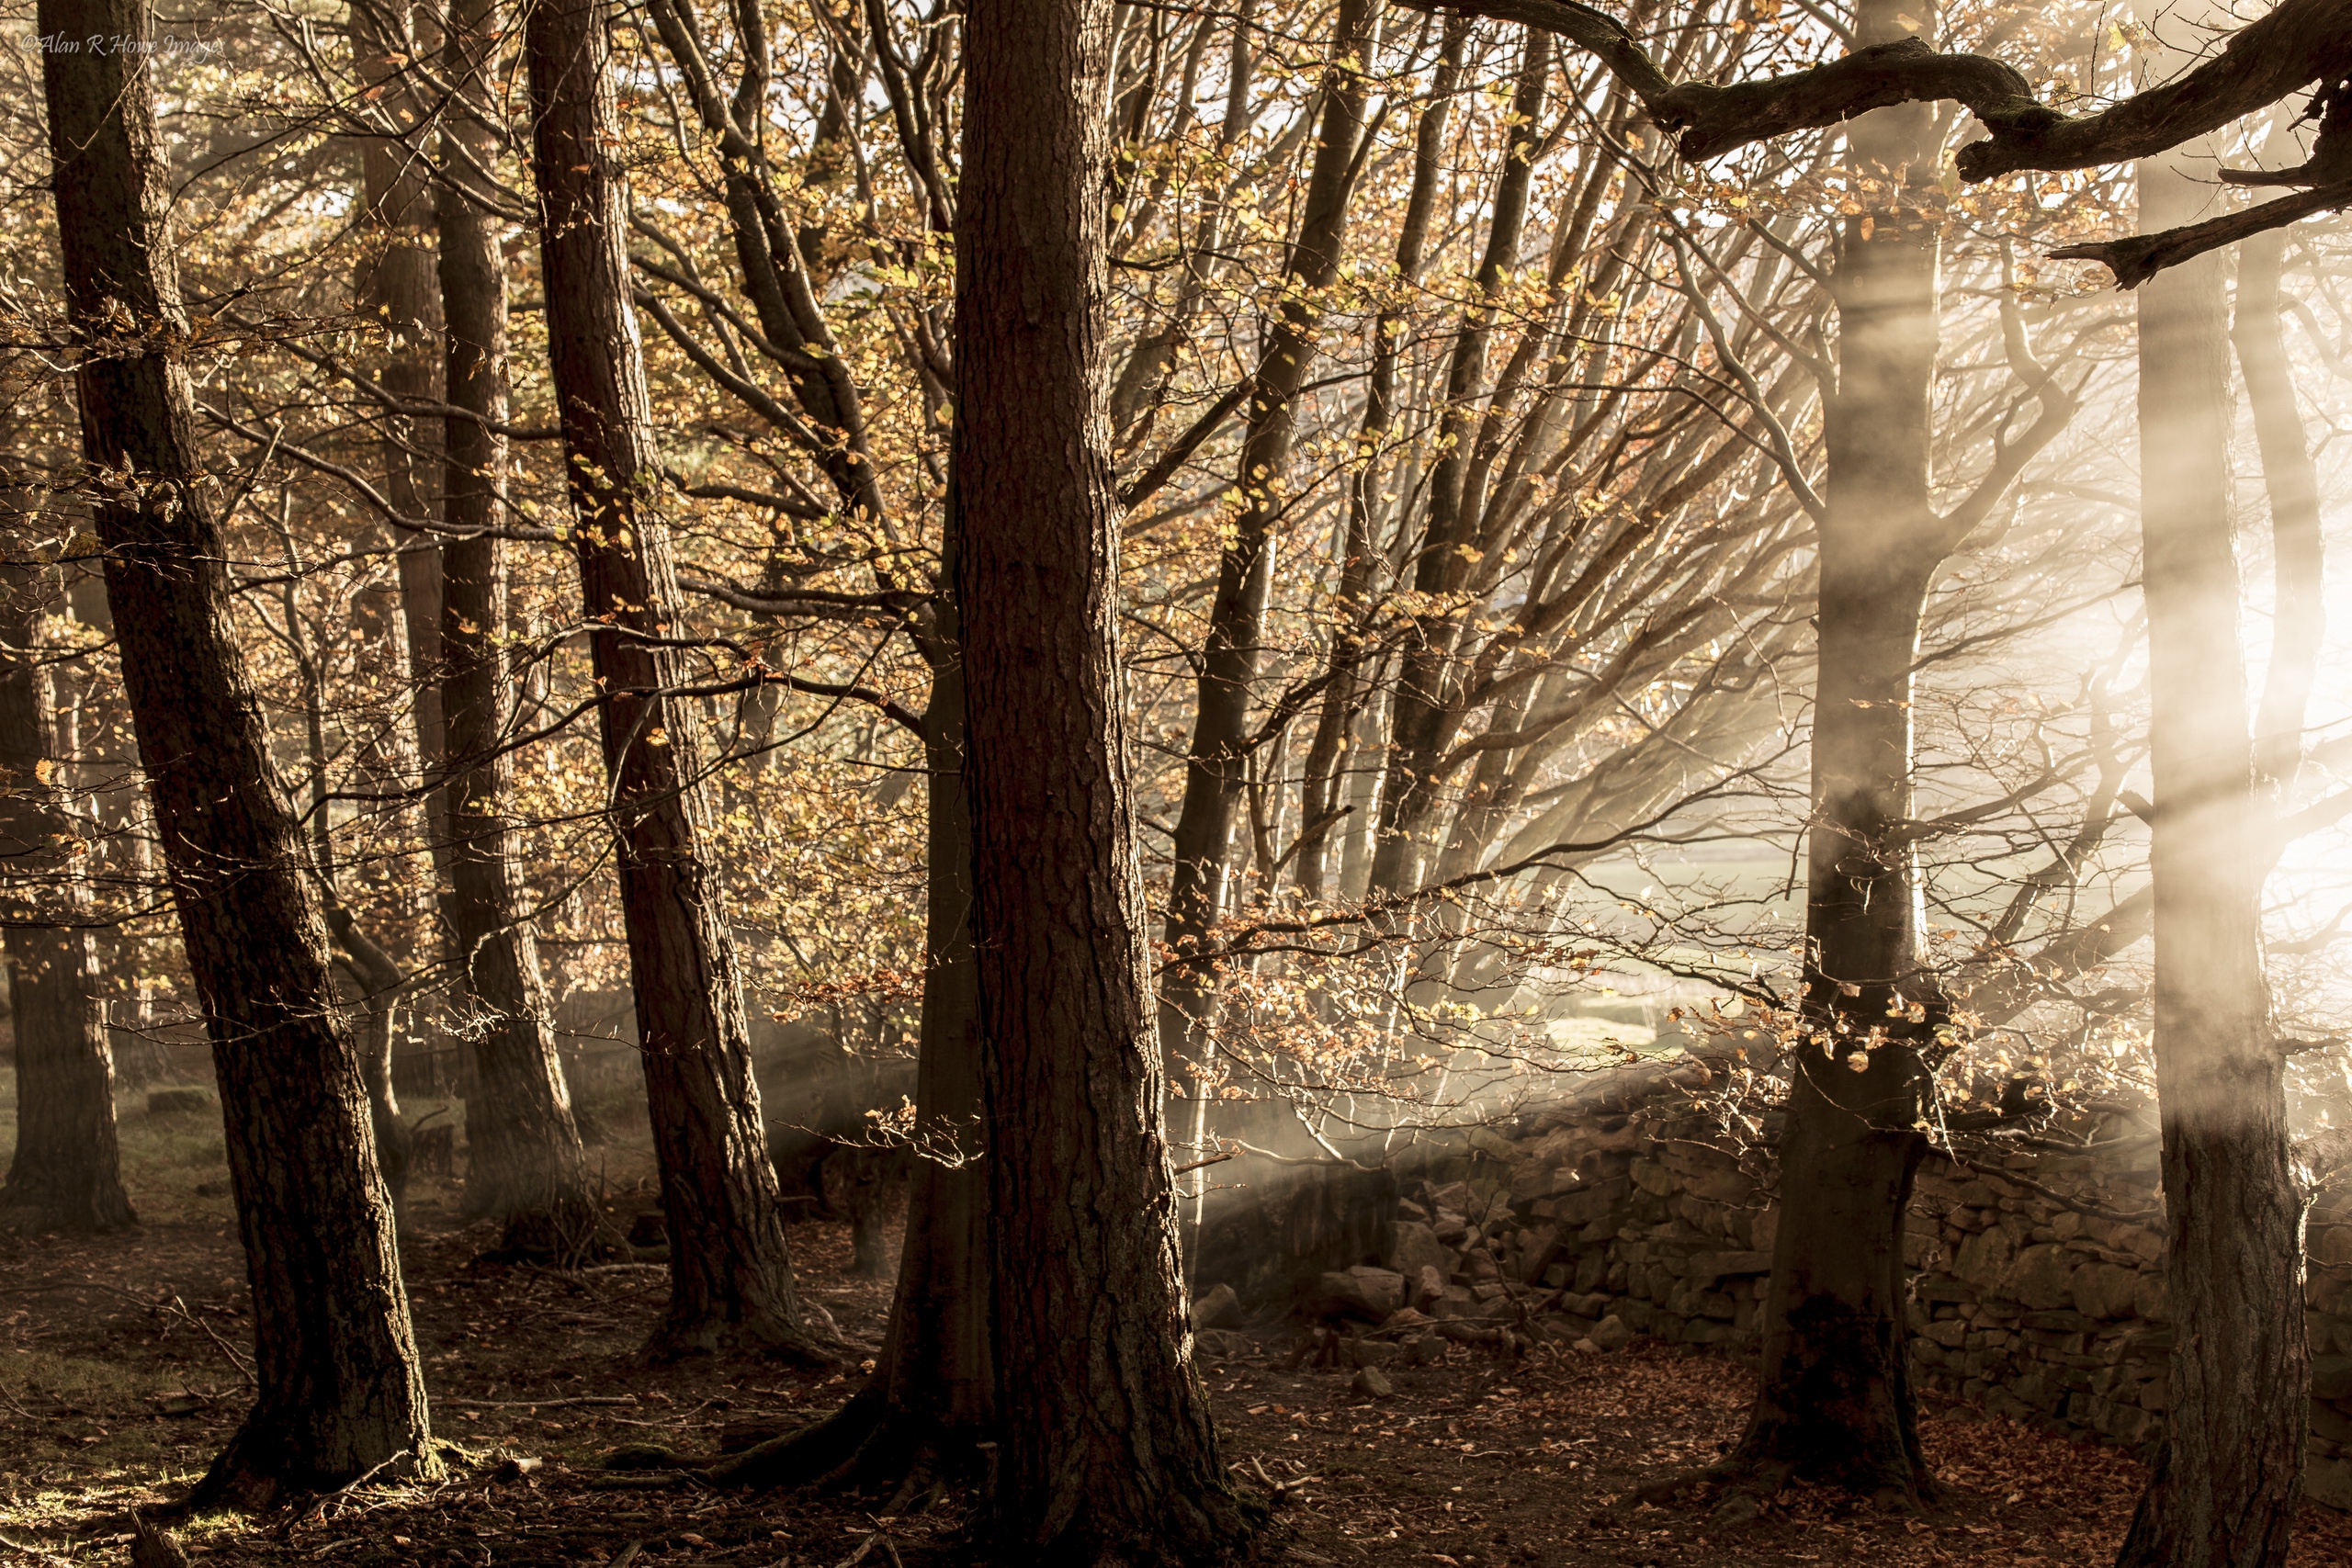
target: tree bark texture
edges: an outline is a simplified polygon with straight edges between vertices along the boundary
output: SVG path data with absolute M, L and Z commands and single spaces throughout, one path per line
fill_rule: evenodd
M 673 694 L 687 681 L 678 651 L 663 644 L 676 628 L 678 594 L 667 531 L 656 512 L 659 481 L 639 334 L 628 289 L 627 198 L 605 7 L 599 0 L 548 0 L 527 10 L 525 28 L 549 346 L 575 515 L 574 539 L 596 678 L 605 694 L 600 718 L 636 1006 L 671 1253 L 672 1303 L 650 1348 L 668 1355 L 737 1346 L 820 1360 L 830 1359 L 802 1320 L 752 1073 L 738 962 L 706 855 L 695 701 Z
M 2167 1436 L 2117 1561 L 2128 1568 L 2271 1568 L 2284 1562 L 2300 1487 L 2310 1383 L 2302 1291 L 2302 1204 L 2290 1166 L 2282 1055 L 2271 1023 L 2259 926 L 2267 818 L 2256 793 L 2232 527 L 2231 410 L 2224 258 L 2213 254 L 2158 275 L 2139 294 L 2143 550 L 2150 652 L 2155 1050 L 2166 1217 L 2166 1286 L 2174 1330 Z M 2195 218 L 2211 197 L 2202 167 L 2184 158 L 2140 165 L 2142 224 L 2169 226 Z
M 1825 408 L 1826 516 L 1820 526 L 1817 693 L 1813 719 L 1804 1038 L 1796 1049 L 1781 1155 L 1781 1215 L 1763 1322 L 1759 1391 L 1733 1463 L 1772 1474 L 1792 1473 L 1916 1502 L 1929 1486 L 1908 1376 L 1903 1238 L 1913 1179 L 1926 1146 L 1917 1123 L 1929 1077 L 1917 1052 L 1942 1016 L 1942 1002 L 1918 964 L 1918 871 L 1908 837 L 1913 789 L 1913 674 L 1928 585 L 1950 545 L 1930 499 L 1930 391 L 1938 346 L 1939 215 L 1921 209 L 1933 190 L 1936 142 L 1932 108 L 1916 104 L 1875 111 L 1851 124 L 1848 164 L 1889 192 L 1842 225 L 1832 281 L 1838 315 L 1838 383 Z M 1894 0 L 1870 0 L 1858 14 L 1864 42 L 1905 33 Z
M 0 569 L 0 870 L 9 919 L 6 931 L 17 1096 L 16 1148 L 6 1183 L 0 1186 L 0 1227 L 98 1234 L 128 1227 L 136 1218 L 120 1178 L 111 1051 L 107 1036 L 95 946 L 89 930 L 73 923 L 40 924 L 42 915 L 74 917 L 87 902 L 74 856 L 85 849 L 45 769 L 54 766 L 47 676 L 35 652 L 39 617 L 54 591 L 54 570 L 15 566 Z
M 1175 1190 L 1167 1153 L 1118 670 L 1117 517 L 1105 408 L 1108 0 L 978 0 L 967 11 L 956 351 L 959 389 L 948 526 L 960 552 L 955 583 L 963 608 L 973 931 L 978 964 L 997 1408 L 1022 1416 L 1001 1428 L 992 1526 L 1001 1562 L 1052 1565 L 1216 1563 L 1243 1543 L 1250 1524 L 1228 1483 L 1194 1367 L 1175 1248 Z
M 446 335 L 445 397 L 456 411 L 443 421 L 443 520 L 453 531 L 441 549 L 441 698 L 451 773 L 446 788 L 452 946 L 469 1009 L 462 1025 L 475 1069 L 467 1106 L 466 1208 L 503 1224 L 502 1252 L 571 1262 L 598 1250 L 603 1224 L 588 1185 L 584 1155 L 555 1041 L 554 1018 L 515 867 L 516 843 L 509 814 L 513 761 L 503 750 L 514 712 L 507 659 L 507 571 L 502 543 L 491 531 L 504 522 L 508 391 L 506 275 L 493 208 L 463 170 L 492 166 L 496 152 L 488 76 L 501 23 L 496 0 L 458 0 L 448 14 L 442 65 L 459 95 L 444 134 L 452 145 L 436 197 L 440 235 L 439 280 Z
M 354 1043 L 336 1023 L 323 928 L 266 744 L 266 728 L 231 626 L 227 541 L 195 438 L 191 387 L 180 351 L 189 333 L 168 232 L 167 193 L 144 47 L 42 54 L 67 307 L 83 348 L 77 377 L 84 447 L 125 683 L 189 964 L 212 1041 L 254 1315 L 257 1404 L 197 1492 L 207 1504 L 263 1504 L 288 1489 L 336 1485 L 401 1458 L 428 1465 L 425 1396 Z M 41 32 L 152 42 L 152 13 L 136 0 L 46 0 L 38 12 Z

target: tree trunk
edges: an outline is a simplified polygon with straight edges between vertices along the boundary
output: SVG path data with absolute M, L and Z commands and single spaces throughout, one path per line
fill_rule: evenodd
M 120 1176 L 110 1050 L 104 1025 L 94 942 L 85 926 L 38 924 L 42 913 L 75 915 L 86 909 L 83 868 L 71 857 L 85 852 L 47 773 L 53 766 L 44 670 L 34 651 L 38 623 L 54 573 L 13 565 L 0 571 L 0 860 L 9 882 L 6 939 L 15 1050 L 17 1138 L 7 1180 L 0 1189 L 0 1225 L 32 1231 L 107 1232 L 136 1224 Z
M 2166 1214 L 2166 1287 L 2174 1331 L 2167 1435 L 2118 1560 L 2128 1568 L 2270 1568 L 2284 1562 L 2300 1487 L 2308 1411 L 2309 1363 L 2302 1311 L 2302 1202 L 2290 1171 L 2281 1053 L 2271 1024 L 2261 947 L 2260 893 L 2269 858 L 2254 772 L 2238 621 L 2239 588 L 2232 536 L 2231 425 L 2224 256 L 2215 252 L 2160 273 L 2138 290 L 2143 574 L 2151 660 L 2152 872 L 2154 950 L 2154 1025 Z M 2141 225 L 2151 231 L 2196 220 L 2211 198 L 2204 166 L 2183 155 L 2140 164 Z
M 650 1348 L 664 1356 L 738 1345 L 820 1362 L 831 1358 L 802 1320 L 752 1073 L 737 958 L 705 856 L 696 703 L 671 694 L 686 682 L 683 660 L 663 641 L 678 631 L 678 593 L 666 528 L 650 504 L 659 487 L 642 352 L 628 284 L 628 210 L 605 9 L 599 0 L 548 0 L 526 12 L 526 29 L 549 350 L 565 443 L 585 614 L 593 624 L 593 669 L 605 698 L 599 711 L 640 1040 L 671 1253 L 672 1302 Z
M 949 658 L 936 665 L 925 721 L 928 781 L 926 964 L 916 1091 L 917 1117 L 903 1248 L 883 1351 L 867 1383 L 833 1416 L 757 1447 L 714 1470 L 715 1481 L 753 1487 L 848 1481 L 894 1489 L 891 1512 L 941 1468 L 978 1469 L 978 1444 L 993 1435 L 995 1406 L 989 1338 L 989 1291 L 977 976 L 970 924 L 970 840 L 962 774 L 965 692 L 960 662 Z M 932 633 L 942 649 L 955 649 L 959 630 L 955 615 L 943 608 Z
M 1175 1190 L 1167 1152 L 1119 680 L 1117 531 L 1105 398 L 1108 0 L 977 0 L 967 11 L 965 140 L 957 231 L 956 413 L 948 527 L 961 553 L 955 584 L 963 609 L 974 942 L 978 964 L 997 1408 L 1021 1416 L 1001 1427 L 992 1528 L 1003 1561 L 1052 1565 L 1203 1565 L 1227 1560 L 1250 1536 L 1252 1522 L 1229 1486 L 1192 1355 L 1175 1246 Z
M 375 135 L 362 146 L 362 252 L 353 288 L 358 312 L 386 332 L 389 345 L 377 377 L 385 390 L 402 399 L 428 401 L 442 397 L 438 341 L 443 326 L 430 231 L 435 207 L 423 161 L 401 141 Z M 410 708 L 421 772 L 429 778 L 441 764 L 447 747 L 441 685 L 442 560 L 429 535 L 400 539 L 395 557 L 412 691 Z M 408 0 L 352 0 L 349 13 L 358 72 L 374 114 L 405 130 L 422 118 L 405 62 L 417 42 L 416 17 Z M 435 511 L 430 423 L 407 413 L 383 410 L 378 415 L 385 497 L 405 517 L 428 517 Z M 446 796 L 437 791 L 425 798 L 426 843 L 435 875 L 429 908 L 447 943 L 451 918 Z
M 437 197 L 440 233 L 439 279 L 447 342 L 446 400 L 458 411 L 444 419 L 443 521 L 454 530 L 442 551 L 441 694 L 451 773 L 447 787 L 453 949 L 461 983 L 473 1006 L 459 1030 L 471 1050 L 475 1076 L 467 1103 L 466 1210 L 501 1222 L 503 1254 L 571 1263 L 602 1250 L 603 1222 L 587 1182 L 585 1158 L 556 1045 L 552 1010 L 514 865 L 515 841 L 508 814 L 513 760 L 504 750 L 514 715 L 513 686 L 506 665 L 507 573 L 502 542 L 488 531 L 504 524 L 508 401 L 506 273 L 492 205 L 465 170 L 493 165 L 496 141 L 487 84 L 501 25 L 497 0 L 459 0 L 447 16 L 443 70 L 459 95 L 443 135 L 451 144 Z
M 1392 710 L 1390 747 L 1370 886 L 1376 894 L 1402 895 L 1419 886 L 1443 785 L 1442 764 L 1459 721 L 1454 660 L 1460 623 L 1443 612 L 1420 618 L 1415 641 L 1405 649 Z M 1415 570 L 1414 591 L 1440 604 L 1460 592 L 1470 575 L 1464 550 L 1480 505 L 1466 485 L 1478 400 L 1486 380 L 1486 352 L 1495 313 L 1474 308 L 1468 310 L 1450 364 L 1437 462 L 1430 488 L 1429 516 Z M 1491 297 L 1518 263 L 1552 58 L 1550 34 L 1531 29 L 1514 97 L 1504 164 L 1494 191 L 1488 241 L 1476 281 L 1479 295 Z
M 1350 485 L 1339 589 L 1332 613 L 1337 620 L 1330 656 L 1331 674 L 1303 768 L 1300 833 L 1294 853 L 1295 884 L 1305 903 L 1320 903 L 1329 878 L 1329 838 L 1343 819 L 1348 774 L 1358 767 L 1346 742 L 1366 701 L 1360 668 L 1363 658 L 1362 618 L 1369 608 L 1378 547 L 1374 535 L 1383 468 L 1378 452 L 1393 425 L 1404 325 L 1402 311 L 1383 311 L 1374 325 L 1372 359 L 1359 437 L 1364 466 Z M 1422 272 L 1452 101 L 1457 87 L 1469 26 L 1455 17 L 1447 20 L 1428 101 L 1416 128 L 1413 179 L 1399 232 L 1395 263 L 1397 278 L 1408 286 L 1419 283 Z
M 1250 398 L 1250 422 L 1238 461 L 1245 502 L 1224 550 L 1203 654 L 1185 788 L 1173 836 L 1173 867 L 1163 935 L 1171 948 L 1189 947 L 1207 933 L 1227 903 L 1235 813 L 1250 760 L 1249 721 L 1273 571 L 1277 526 L 1293 510 L 1288 480 L 1298 398 L 1316 347 L 1321 315 L 1314 294 L 1329 286 L 1338 271 L 1362 136 L 1369 60 L 1376 40 L 1379 8 L 1374 0 L 1340 0 L 1324 85 L 1325 105 L 1297 236 L 1286 262 L 1283 305 L 1267 329 Z M 1188 1076 L 1175 1089 L 1197 1100 L 1206 1095 L 1207 1043 L 1202 1036 L 1216 984 L 1213 970 L 1173 964 L 1164 976 L 1160 1022 L 1163 1045 Z
M 2257 776 L 2282 797 L 2290 793 L 2301 759 L 2305 716 L 2325 633 L 2324 557 L 2317 473 L 2295 397 L 2289 357 L 2278 320 L 2286 235 L 2274 231 L 2242 243 L 2231 335 L 2245 383 L 2261 459 L 2270 513 L 2274 580 L 2273 637 L 2255 732 Z
M 1912 845 L 1913 676 L 1927 588 L 1948 547 L 1945 524 L 1930 506 L 1930 392 L 1938 344 L 1938 218 L 1920 210 L 1935 168 L 1934 108 L 1917 104 L 1872 112 L 1849 126 L 1849 164 L 1890 193 L 1841 227 L 1833 283 L 1839 317 L 1838 385 L 1825 407 L 1826 515 L 1820 527 L 1817 694 L 1814 710 L 1804 1038 L 1794 1053 L 1781 1156 L 1781 1213 L 1764 1318 L 1759 1393 L 1732 1465 L 1770 1482 L 1792 1473 L 1916 1503 L 1933 1484 L 1917 1439 L 1907 1359 L 1903 1235 L 1914 1175 L 1925 1150 L 1917 1116 L 1929 1077 L 1917 1051 L 1942 1017 L 1942 1000 L 1918 964 L 1919 890 Z M 1910 36 L 1892 0 L 1871 0 L 1860 13 L 1863 44 Z
M 336 1024 L 324 933 L 270 756 L 257 700 L 233 637 L 226 562 L 232 555 L 196 441 L 188 372 L 172 346 L 191 331 L 179 297 L 151 83 L 152 12 L 135 0 L 43 0 L 40 32 L 126 39 L 138 46 L 42 54 L 68 315 L 84 340 L 115 345 L 82 359 L 77 377 L 85 458 L 91 471 L 130 476 L 93 495 L 124 681 L 190 966 L 213 1043 L 254 1315 L 257 1404 L 196 1493 L 201 1504 L 265 1504 L 289 1489 L 337 1485 L 400 1460 L 430 1466 L 424 1392 L 353 1040 Z M 125 341 L 116 322 L 126 310 L 153 334 Z

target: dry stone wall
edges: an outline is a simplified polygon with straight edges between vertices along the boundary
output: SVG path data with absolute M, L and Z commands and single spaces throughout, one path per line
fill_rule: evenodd
M 1425 1143 L 1392 1159 L 1398 1196 L 1377 1257 L 1325 1269 L 1299 1290 L 1299 1305 L 1324 1322 L 1334 1358 L 1367 1365 L 1418 1354 L 1420 1341 L 1542 1338 L 1607 1350 L 1634 1334 L 1752 1354 L 1776 1225 L 1771 1115 L 1743 1127 L 1707 1099 L 1715 1071 L 1697 1058 L 1629 1068 L 1588 1085 L 1567 1103 L 1450 1141 Z M 1918 1179 L 1907 1247 L 1915 1280 L 1911 1321 L 1917 1382 L 1925 1392 L 2048 1428 L 2140 1447 L 2162 1432 L 2172 1336 L 2162 1272 L 2156 1139 L 2144 1115 L 2119 1109 L 2083 1127 L 2084 1148 L 2053 1138 L 1994 1142 L 1965 1162 L 1933 1156 Z M 2352 1509 L 2352 1195 L 2337 1194 L 2312 1212 L 2307 1301 L 2315 1374 L 2306 1494 L 2334 1507 Z

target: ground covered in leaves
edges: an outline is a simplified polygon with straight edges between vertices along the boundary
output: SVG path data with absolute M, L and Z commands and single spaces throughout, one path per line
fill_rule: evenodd
M 1953 1410 L 1930 1412 L 1924 1435 L 1946 1492 L 1926 1517 L 1889 1516 L 1798 1490 L 1735 1531 L 1713 1530 L 1703 1506 L 1651 1508 L 1630 1496 L 1640 1481 L 1709 1460 L 1736 1434 L 1749 1381 L 1737 1363 L 1644 1343 L 1599 1358 L 1546 1346 L 1514 1362 L 1457 1346 L 1442 1363 L 1396 1370 L 1390 1398 L 1356 1394 L 1345 1371 L 1284 1371 L 1295 1331 L 1269 1325 L 1250 1349 L 1203 1366 L 1240 1480 L 1277 1497 L 1271 1556 L 1289 1562 L 1391 1565 L 1771 1564 L 2106 1564 L 2127 1522 L 2141 1476 L 2132 1457 Z M 614 1469 L 630 1450 L 669 1450 L 688 1466 L 833 1408 L 857 1385 L 856 1367 L 816 1374 L 719 1359 L 650 1368 L 635 1359 L 664 1298 L 662 1266 L 639 1262 L 574 1275 L 478 1264 L 489 1236 L 458 1222 L 445 1185 L 419 1191 L 404 1253 L 447 1467 L 446 1479 L 368 1487 L 261 1520 L 198 1520 L 183 1536 L 196 1562 L 229 1564 L 584 1564 L 620 1568 L 699 1563 L 787 1568 L 964 1563 L 967 1498 L 952 1493 L 893 1517 L 879 1497 L 718 1493 L 679 1468 Z M 133 1188 L 146 1223 L 134 1235 L 100 1242 L 0 1239 L 0 1562 L 124 1562 L 130 1508 L 176 1497 L 231 1431 L 246 1398 L 243 1267 L 227 1201 L 195 1134 Z M 847 1227 L 809 1219 L 792 1235 L 804 1286 L 857 1345 L 876 1344 L 888 1300 L 885 1282 L 851 1278 Z M 2297 1568 L 2352 1562 L 2352 1519 L 2309 1506 L 2299 1536 Z M 617 1190 L 619 1220 L 647 1205 L 640 1191 Z

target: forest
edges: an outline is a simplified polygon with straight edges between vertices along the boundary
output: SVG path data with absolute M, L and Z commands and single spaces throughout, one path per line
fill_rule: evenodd
M 2352 1557 L 2352 0 L 89 0 L 0 8 L 0 1562 L 808 1568 L 1928 1564 L 2317 1568 Z

